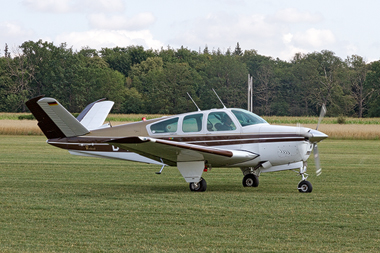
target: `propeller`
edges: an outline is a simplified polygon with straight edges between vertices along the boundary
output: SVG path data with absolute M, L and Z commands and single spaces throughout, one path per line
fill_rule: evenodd
M 320 162 L 318 149 L 317 142 L 314 142 L 313 145 L 313 150 L 315 163 L 316 169 L 316 174 L 317 176 L 321 175 L 322 171 L 322 169 L 320 166 Z M 321 110 L 318 122 L 316 129 L 317 131 L 319 126 L 327 111 L 326 108 L 325 104 L 323 104 Z
M 319 127 L 319 126 L 327 111 L 326 108 L 325 104 L 323 104 L 321 110 L 318 122 L 316 129 L 317 131 Z

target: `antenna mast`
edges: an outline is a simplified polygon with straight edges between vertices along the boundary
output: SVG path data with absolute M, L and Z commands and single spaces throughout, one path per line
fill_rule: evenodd
M 250 74 L 248 74 L 248 107 L 248 111 L 253 112 L 253 77 L 250 76 Z
M 224 109 L 226 109 L 226 107 L 216 92 L 212 87 L 212 89 L 213 91 L 223 106 Z
M 197 107 L 198 111 L 202 111 L 200 109 L 192 98 L 188 92 L 187 93 L 187 94 L 196 107 Z

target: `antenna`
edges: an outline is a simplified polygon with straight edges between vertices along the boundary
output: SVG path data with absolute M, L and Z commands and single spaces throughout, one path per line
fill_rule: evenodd
M 200 109 L 192 98 L 188 92 L 187 93 L 187 94 L 196 107 L 197 107 L 198 111 L 202 111 Z
M 216 92 L 212 87 L 212 89 L 213 91 L 223 106 L 224 109 L 228 109 L 226 107 Z

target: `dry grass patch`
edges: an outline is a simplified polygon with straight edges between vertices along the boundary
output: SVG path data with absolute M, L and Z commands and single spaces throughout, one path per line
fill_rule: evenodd
M 37 125 L 37 121 L 35 120 L 0 120 L 0 134 L 3 135 L 42 135 L 42 132 Z
M 336 124 L 321 124 L 318 129 L 320 131 L 328 135 L 330 139 L 356 139 L 371 140 L 375 140 L 380 139 L 380 125 L 351 124 L 346 124 L 342 125 Z M 308 127 L 315 130 L 317 124 L 302 124 L 303 127 Z M 294 126 L 294 124 L 285 124 L 290 126 Z
M 319 130 L 329 135 L 329 138 L 334 139 L 380 139 L 380 126 L 375 124 L 346 124 L 342 125 L 336 124 L 321 124 L 318 130 Z M 40 129 L 38 128 L 36 120 L 0 120 L 0 135 L 43 135 Z M 110 121 L 112 126 L 135 122 L 135 120 L 126 121 L 123 117 L 124 121 L 114 120 Z M 314 129 L 316 128 L 316 124 L 302 124 L 302 126 L 307 127 Z M 284 125 L 295 126 L 295 124 L 286 124 Z
M 328 135 L 332 138 L 339 139 L 375 139 L 379 139 L 380 135 L 380 126 L 378 125 L 366 125 L 360 124 L 362 125 L 354 124 L 345 125 L 329 124 L 321 124 L 318 130 L 322 131 Z

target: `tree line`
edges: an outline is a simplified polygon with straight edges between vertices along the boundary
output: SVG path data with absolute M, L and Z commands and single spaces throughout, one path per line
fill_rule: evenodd
M 0 112 L 26 112 L 25 101 L 41 94 L 58 99 L 70 112 L 79 112 L 88 104 L 101 98 L 106 98 L 115 102 L 113 113 L 128 113 L 171 114 L 192 111 L 196 109 L 187 95 L 188 92 L 201 109 L 217 108 L 222 106 L 211 89 L 215 89 L 227 107 L 247 108 L 247 89 L 248 75 L 253 76 L 253 104 L 254 112 L 260 115 L 295 116 L 317 116 L 322 104 L 326 104 L 329 116 L 380 117 L 380 60 L 368 64 L 361 56 L 353 55 L 342 60 L 332 52 L 327 50 L 305 54 L 298 53 L 289 61 L 280 60 L 258 54 L 256 50 L 248 50 L 242 51 L 238 42 L 234 50 L 228 49 L 225 53 L 219 50 L 209 50 L 207 46 L 202 50 L 196 51 L 183 47 L 176 49 L 169 47 L 158 50 L 145 49 L 141 46 L 116 47 L 97 50 L 86 47 L 75 51 L 64 43 L 57 46 L 52 43 L 41 41 L 27 41 L 12 52 L 5 44 L 4 54 L 0 58 Z

